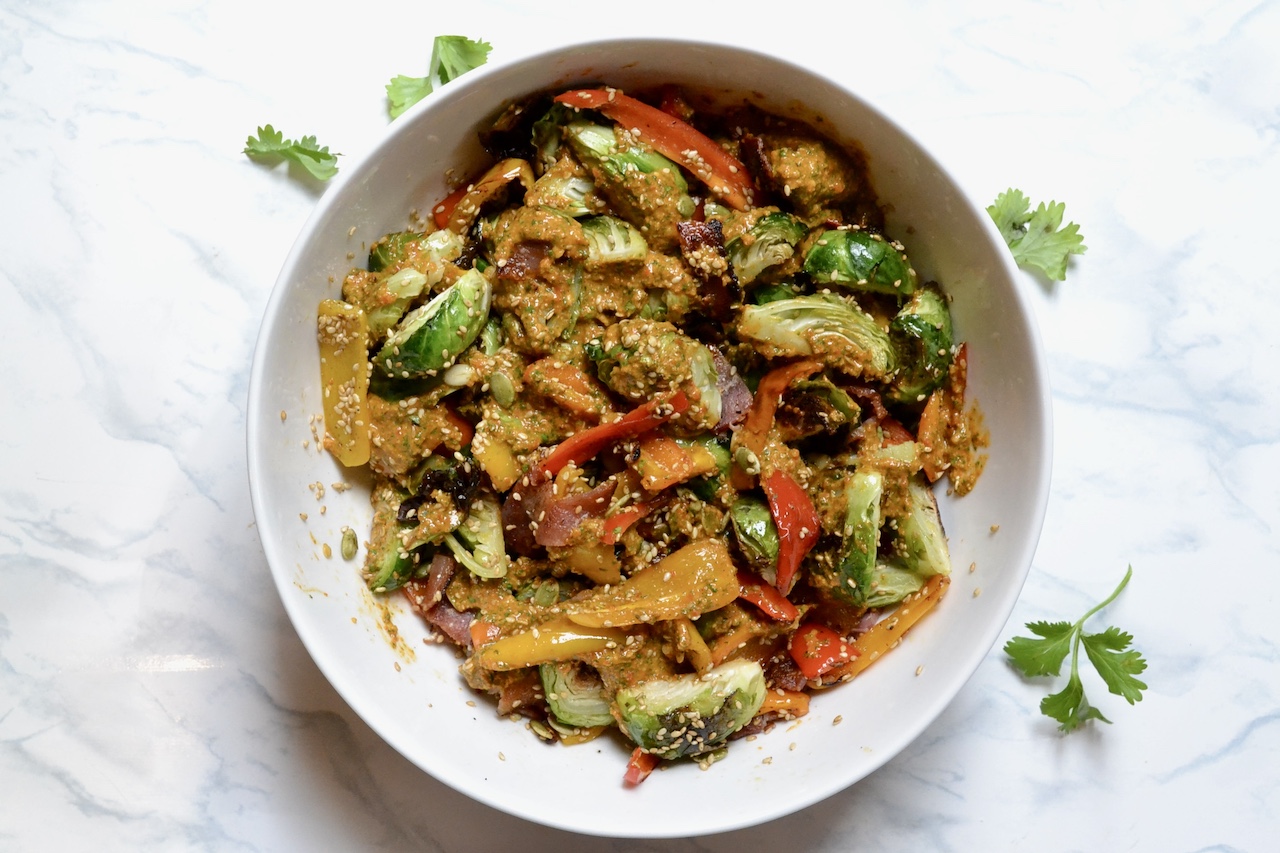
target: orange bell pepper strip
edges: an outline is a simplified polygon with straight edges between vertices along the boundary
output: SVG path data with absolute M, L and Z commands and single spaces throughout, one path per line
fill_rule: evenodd
M 689 170 L 734 209 L 745 210 L 751 206 L 755 188 L 746 169 L 740 161 L 708 137 L 680 118 L 612 89 L 572 90 L 555 97 L 556 101 L 571 107 L 595 110 L 637 135 L 659 152 Z
M 741 426 L 735 432 L 734 441 L 758 456 L 764 449 L 782 396 L 790 385 L 796 380 L 807 377 L 822 370 L 823 365 L 814 359 L 802 359 L 775 368 L 763 376 L 758 384 L 750 406 Z M 739 470 L 735 468 L 735 486 L 741 490 L 750 487 L 750 482 L 741 479 Z
M 820 522 L 815 508 L 807 493 L 791 475 L 780 469 L 775 469 L 762 482 L 779 537 L 779 550 L 775 586 L 784 595 L 790 590 L 802 560 L 817 542 L 820 529 Z
M 659 764 L 660 759 L 653 754 L 644 752 L 642 748 L 636 746 L 631 755 L 624 777 L 624 782 L 628 785 L 634 786 L 639 784 L 647 778 Z
M 536 465 L 532 473 L 531 482 L 536 483 L 549 476 L 554 476 L 570 463 L 578 465 L 594 457 L 606 448 L 620 441 L 637 437 L 657 427 L 672 417 L 689 409 L 689 401 L 682 391 L 667 399 L 654 399 L 632 410 L 617 420 L 604 423 L 585 429 L 562 441 L 549 455 Z
M 754 573 L 739 569 L 738 576 L 740 591 L 739 597 L 754 605 L 771 618 L 780 622 L 790 622 L 799 617 L 799 610 L 780 592 Z
M 812 680 L 841 665 L 846 663 L 857 655 L 857 651 L 834 630 L 819 623 L 810 623 L 801 627 L 792 638 L 789 648 L 790 655 L 806 678 Z
M 935 575 L 928 580 L 923 588 L 903 601 L 893 613 L 883 619 L 856 639 L 853 648 L 855 653 L 852 659 L 831 670 L 826 680 L 846 681 L 857 675 L 894 647 L 913 626 L 941 600 L 950 584 L 950 577 L 946 575 Z

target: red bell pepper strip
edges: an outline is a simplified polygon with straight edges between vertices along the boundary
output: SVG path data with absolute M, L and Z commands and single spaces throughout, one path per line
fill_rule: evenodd
M 719 145 L 683 120 L 613 89 L 572 90 L 555 97 L 557 102 L 576 108 L 596 110 L 639 136 L 661 153 L 688 169 L 733 208 L 744 211 L 750 207 L 755 188 L 743 164 Z
M 650 513 L 666 501 L 658 500 L 651 500 L 633 504 L 620 510 L 604 520 L 601 542 L 608 545 L 615 544 L 624 532 L 633 524 Z
M 818 623 L 810 623 L 803 626 L 793 635 L 789 648 L 790 655 L 806 678 L 815 679 L 834 668 L 849 661 L 857 656 L 857 652 L 834 630 Z
M 657 427 L 672 417 L 689 409 L 689 401 L 683 392 L 677 392 L 669 399 L 654 399 L 630 411 L 617 420 L 600 424 L 583 430 L 564 440 L 544 459 L 534 467 L 532 479 L 535 484 L 548 476 L 554 476 L 569 463 L 580 464 L 594 457 L 607 447 L 620 441 L 641 435 Z
M 739 597 L 757 607 L 769 617 L 780 622 L 790 622 L 799 617 L 799 610 L 781 593 L 758 576 L 751 572 L 739 570 L 737 575 L 740 588 Z
M 661 760 L 653 754 L 644 752 L 640 747 L 636 747 L 631 754 L 624 777 L 624 782 L 629 785 L 637 785 L 644 781 L 658 765 Z
M 433 220 L 439 230 L 447 227 L 452 217 L 453 211 L 471 188 L 470 183 L 464 183 L 452 192 L 433 208 Z
M 819 518 L 811 500 L 806 492 L 791 475 L 780 469 L 776 469 L 761 482 L 779 535 L 779 551 L 777 569 L 776 587 L 784 595 L 789 592 L 803 558 L 817 542 L 820 528 Z

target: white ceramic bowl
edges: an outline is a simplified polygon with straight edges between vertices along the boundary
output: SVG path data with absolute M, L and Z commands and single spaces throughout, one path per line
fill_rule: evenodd
M 1046 505 L 1050 467 L 1050 402 L 1038 337 L 1006 250 L 984 211 L 962 195 L 953 179 L 910 135 L 848 89 L 794 65 L 743 49 L 679 40 L 619 40 L 578 45 L 474 71 L 445 87 L 392 124 L 384 140 L 361 161 L 347 164 L 299 235 L 270 299 L 257 343 L 248 408 L 248 454 L 253 505 L 263 546 L 286 610 L 317 665 L 352 708 L 395 749 L 442 782 L 500 810 L 552 826 L 606 837 L 684 837 L 739 828 L 794 812 L 846 788 L 890 760 L 938 716 L 990 651 L 1013 607 L 1032 560 Z M 370 517 L 367 482 L 350 476 L 317 448 L 309 419 L 320 414 L 315 317 L 318 301 L 339 292 L 341 279 L 378 236 L 405 227 L 411 210 L 425 212 L 446 192 L 445 171 L 467 174 L 484 161 L 475 130 L 507 101 L 537 90 L 601 82 L 627 89 L 666 81 L 754 97 L 766 109 L 785 114 L 798 103 L 827 120 L 826 129 L 862 146 L 879 199 L 890 206 L 889 232 L 903 241 L 920 275 L 940 281 L 952 296 L 956 335 L 970 343 L 970 396 L 979 402 L 991 435 L 990 460 L 977 488 L 965 498 L 940 500 L 956 572 L 948 597 L 896 649 L 853 682 L 815 696 L 808 718 L 730 747 L 728 757 L 705 772 L 691 764 L 675 765 L 632 790 L 621 784 L 628 749 L 609 737 L 578 747 L 545 746 L 521 724 L 497 716 L 491 704 L 464 687 L 451 649 L 423 643 L 426 631 L 418 618 L 390 596 L 389 631 L 354 562 L 339 557 L 340 529 L 347 524 L 365 538 Z M 338 493 L 331 484 L 345 481 L 354 488 Z M 314 483 L 327 490 L 317 501 Z

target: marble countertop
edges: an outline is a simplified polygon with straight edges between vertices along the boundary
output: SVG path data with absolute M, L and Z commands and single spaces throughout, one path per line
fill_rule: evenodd
M 10 850 L 851 850 L 1274 850 L 1280 823 L 1280 371 L 1280 275 L 1275 197 L 1280 188 L 1280 2 L 958 4 L 931 0 L 773 19 L 765 27 L 747 10 L 652 1 L 633 13 L 479 0 L 455 4 L 365 2 L 358 12 L 320 3 L 0 1 L 0 412 L 0 848 Z M 432 36 L 454 32 L 488 39 L 498 63 L 549 44 L 605 36 L 662 34 L 672 29 L 767 50 L 846 82 L 919 136 L 983 205 L 1012 185 L 1036 200 L 1063 200 L 1089 245 L 1060 284 L 1023 274 L 1047 350 L 1055 413 L 1054 478 L 1045 526 L 1029 579 L 999 644 L 1036 619 L 1074 620 L 1134 568 L 1132 584 L 1099 619 L 1128 629 L 1149 661 L 1147 695 L 1135 707 L 1104 693 L 1090 696 L 1112 720 L 1064 737 L 1037 709 L 1047 686 L 1022 681 L 995 648 L 948 709 L 917 741 L 866 780 L 800 813 L 748 830 L 700 839 L 634 843 L 581 837 L 527 823 L 470 801 L 424 774 L 379 739 L 342 701 L 312 662 L 282 609 L 257 538 L 245 474 L 245 409 L 255 334 L 277 272 L 324 187 L 244 157 L 244 138 L 267 121 L 289 135 L 312 134 L 349 159 L 368 151 L 388 125 L 382 87 L 394 74 L 424 74 Z

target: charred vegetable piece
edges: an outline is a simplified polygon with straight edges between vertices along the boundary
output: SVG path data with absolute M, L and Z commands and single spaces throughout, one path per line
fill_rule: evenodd
M 766 304 L 744 306 L 738 326 L 739 336 L 759 343 L 767 356 L 812 356 L 853 375 L 882 380 L 892 376 L 896 368 L 896 358 L 887 332 L 868 314 L 846 299 L 830 294 L 817 294 L 773 301 Z
M 458 235 L 467 234 L 482 209 L 491 204 L 497 204 L 506 198 L 515 183 L 519 184 L 523 193 L 533 188 L 534 178 L 530 165 L 524 159 L 508 158 L 497 163 L 488 170 L 457 200 L 449 214 L 447 229 Z
M 942 599 L 949 585 L 951 579 L 946 575 L 936 575 L 928 580 L 921 590 L 909 596 L 888 616 L 878 622 L 870 629 L 859 636 L 852 645 L 853 654 L 852 659 L 828 671 L 824 676 L 824 681 L 845 680 L 852 678 L 868 667 L 897 644 L 906 633 Z
M 322 399 L 325 425 L 325 448 L 342 464 L 349 467 L 367 464 L 371 452 L 367 398 L 369 377 L 367 368 L 368 328 L 364 312 L 344 302 L 328 299 L 319 304 L 317 322 L 317 338 L 320 350 Z
M 907 512 L 893 519 L 896 529 L 895 552 L 904 567 L 923 578 L 941 574 L 949 574 L 951 569 L 948 544 L 938 511 L 936 498 L 932 490 L 918 477 L 912 477 L 907 484 L 908 505 Z
M 807 679 L 816 679 L 838 666 L 846 663 L 856 656 L 856 652 L 835 630 L 818 623 L 810 623 L 800 627 L 791 639 L 789 646 L 789 654 Z
M 794 255 L 796 246 L 807 234 L 808 228 L 802 220 L 783 212 L 765 215 L 744 235 L 731 240 L 725 248 L 740 284 L 747 285 L 769 268 L 785 261 Z
M 658 152 L 635 143 L 629 136 L 619 137 L 611 126 L 576 121 L 566 126 L 565 135 L 575 156 L 587 167 L 596 188 L 611 204 L 615 212 L 640 230 L 654 248 L 664 251 L 675 243 L 675 223 L 694 214 L 695 204 L 688 194 L 688 185 L 676 164 Z
M 654 679 L 620 689 L 615 699 L 621 718 L 621 727 L 630 739 L 648 753 L 664 759 L 673 759 L 699 755 L 716 749 L 754 717 L 764 700 L 767 688 L 762 668 L 756 661 L 732 660 L 712 669 L 704 675 L 689 674 L 676 679 Z
M 938 388 L 946 381 L 953 358 L 953 336 L 952 323 L 945 296 L 933 285 L 926 285 L 915 292 L 891 322 L 889 331 L 901 369 L 893 384 L 890 397 L 895 401 L 913 404 L 923 402 L 929 393 Z
M 883 236 L 860 230 L 832 229 L 822 233 L 810 248 L 805 258 L 804 270 L 818 285 L 837 284 L 852 288 L 907 297 L 916 290 L 917 276 L 900 245 L 887 241 Z
M 452 285 L 425 305 L 410 312 L 390 334 L 387 341 L 375 357 L 373 362 L 388 376 L 394 378 L 411 378 L 434 375 L 452 365 L 457 357 L 478 337 L 488 317 L 492 289 L 487 277 L 474 269 L 468 271 Z

